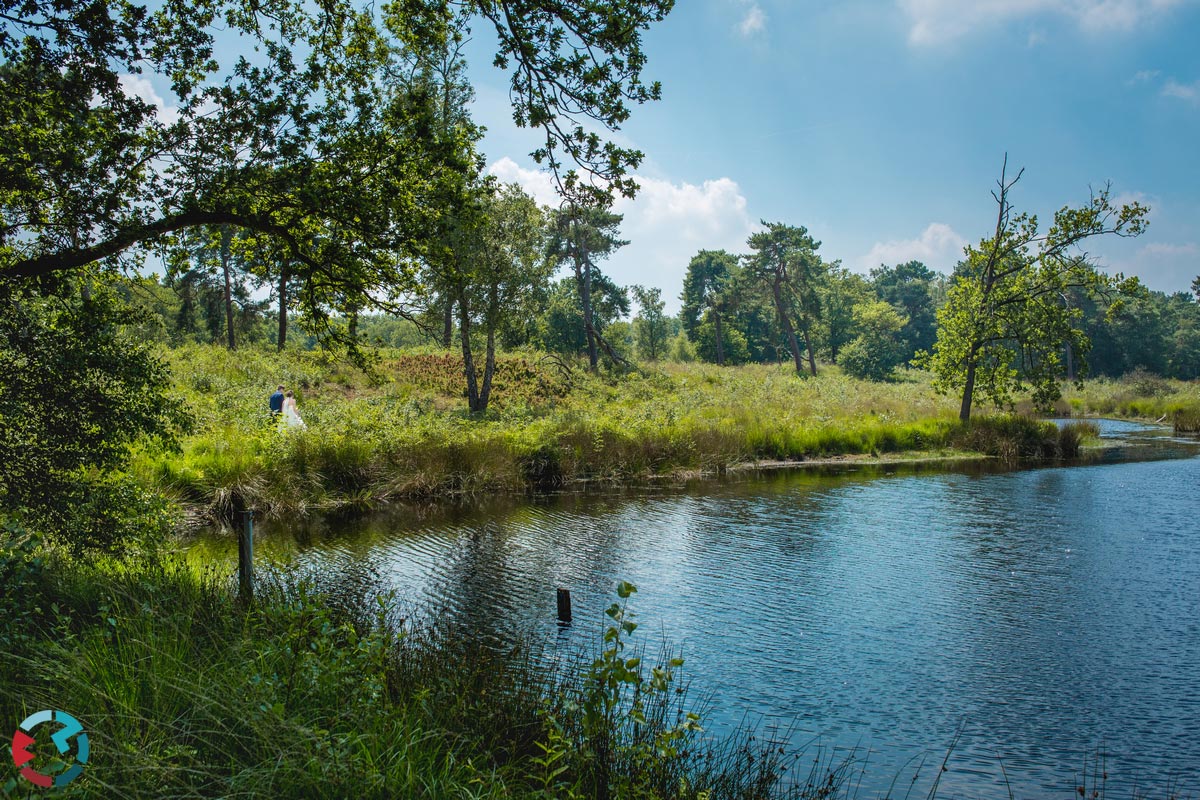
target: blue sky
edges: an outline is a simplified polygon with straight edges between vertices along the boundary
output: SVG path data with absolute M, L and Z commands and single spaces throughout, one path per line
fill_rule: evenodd
M 1010 166 L 1027 170 L 1013 195 L 1015 204 L 1047 221 L 1057 207 L 1086 203 L 1089 190 L 1111 181 L 1113 195 L 1152 206 L 1150 230 L 1138 240 L 1094 242 L 1088 250 L 1105 269 L 1139 275 L 1152 289 L 1186 291 L 1200 267 L 1200 1 L 1175 0 L 868 0 L 816 3 L 782 0 L 680 0 L 666 21 L 647 33 L 648 77 L 663 82 L 663 101 L 637 108 L 617 137 L 645 152 L 640 199 L 619 204 L 629 244 L 604 266 L 618 282 L 660 286 L 673 312 L 688 260 L 699 248 L 723 248 L 739 253 L 760 219 L 805 226 L 822 243 L 821 255 L 858 271 L 915 258 L 940 271 L 950 272 L 966 242 L 980 240 L 994 225 L 993 189 L 1006 151 Z M 468 55 L 477 96 L 472 115 L 489 129 L 482 146 L 493 173 L 520 182 L 546 203 L 554 200 L 547 181 L 528 156 L 539 138 L 512 125 L 506 76 L 490 66 L 493 43 L 479 22 Z

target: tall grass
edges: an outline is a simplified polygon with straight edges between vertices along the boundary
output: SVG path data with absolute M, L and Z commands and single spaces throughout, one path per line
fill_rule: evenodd
M 640 655 L 617 646 L 631 631 L 605 638 L 604 650 L 618 655 L 547 662 L 535 641 L 517 636 L 498 648 L 445 619 L 417 628 L 401 621 L 388 598 L 342 603 L 286 573 L 264 583 L 252 607 L 240 606 L 222 577 L 169 562 L 126 564 L 55 561 L 34 567 L 28 550 L 20 595 L 6 596 L 5 603 L 35 609 L 21 638 L 0 651 L 0 718 L 18 720 L 38 708 L 66 708 L 84 723 L 91 741 L 91 760 L 69 793 L 81 797 L 273 797 L 288 798 L 498 797 L 748 798 L 804 796 L 802 789 L 782 783 L 785 763 L 777 742 L 741 736 L 714 742 L 693 725 L 681 725 L 689 697 L 661 673 L 628 660 Z M 14 778 L 0 794 L 21 790 Z M 600 674 L 614 679 L 599 686 Z
M 178 401 L 191 407 L 200 424 L 178 453 L 144 452 L 137 455 L 135 473 L 183 501 L 205 505 L 212 514 L 225 514 L 238 494 L 265 510 L 374 506 L 394 498 L 553 488 L 583 481 L 622 481 L 683 474 L 716 473 L 744 464 L 767 461 L 801 461 L 851 455 L 970 452 L 1011 459 L 1071 456 L 1072 448 L 1046 442 L 1060 434 L 1052 424 L 980 417 L 966 429 L 957 422 L 952 401 L 934 394 L 922 373 L 908 373 L 892 384 L 849 379 L 834 368 L 807 380 L 776 364 L 723 368 L 710 365 L 668 365 L 614 378 L 576 372 L 568 389 L 562 375 L 527 355 L 504 356 L 502 402 L 481 419 L 468 417 L 463 400 L 453 395 L 455 360 L 446 355 L 384 353 L 375 381 L 309 353 L 271 354 L 191 347 L 168 352 L 176 374 Z M 280 430 L 267 415 L 266 398 L 278 382 L 296 388 L 306 431 Z
M 1139 370 L 1118 379 L 1098 379 L 1087 383 L 1082 390 L 1067 389 L 1066 398 L 1067 408 L 1071 413 L 1098 416 L 1118 416 L 1153 421 L 1170 422 L 1178 433 L 1200 433 L 1200 381 L 1189 382 L 1162 378 Z

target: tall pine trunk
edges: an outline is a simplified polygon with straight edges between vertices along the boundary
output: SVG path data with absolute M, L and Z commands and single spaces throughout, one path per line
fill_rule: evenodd
M 236 350 L 231 284 L 230 250 L 231 240 L 231 233 L 228 226 L 221 226 L 220 254 L 224 279 L 224 300 L 227 336 L 228 350 Z
M 813 349 L 811 342 L 809 330 L 809 326 L 807 324 L 802 327 L 803 337 L 806 349 L 811 375 L 815 377 L 817 375 L 817 371 Z
M 797 375 L 803 375 L 803 366 L 802 355 L 794 328 L 783 301 L 781 285 L 781 278 L 777 275 L 773 283 L 773 293 L 778 317 L 784 331 L 789 350 L 793 358 Z
M 590 263 L 585 261 L 581 293 L 581 300 L 583 308 L 585 330 L 587 342 L 589 361 L 589 369 L 593 372 L 598 371 L 598 357 L 597 336 L 593 322 L 591 299 L 591 276 Z

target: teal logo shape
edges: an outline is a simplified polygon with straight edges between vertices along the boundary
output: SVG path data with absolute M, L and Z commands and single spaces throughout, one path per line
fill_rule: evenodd
M 88 737 L 81 724 L 71 715 L 61 711 L 45 710 L 31 715 L 20 723 L 18 730 L 14 732 L 11 749 L 14 764 L 21 769 L 20 775 L 31 783 L 43 788 L 67 786 L 81 774 L 89 756 L 89 744 Z M 57 776 L 48 775 L 37 771 L 29 763 L 36 757 L 31 748 L 37 741 L 30 733 L 37 727 L 46 723 L 57 723 L 63 727 L 50 737 L 61 756 L 75 750 L 75 764 Z M 70 743 L 75 738 L 75 747 Z

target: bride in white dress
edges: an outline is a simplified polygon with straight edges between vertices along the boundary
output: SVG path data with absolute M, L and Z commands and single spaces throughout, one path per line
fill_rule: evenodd
M 299 415 L 296 406 L 296 401 L 293 392 L 289 390 L 285 394 L 283 405 L 283 418 L 285 427 L 303 429 L 307 427 Z

